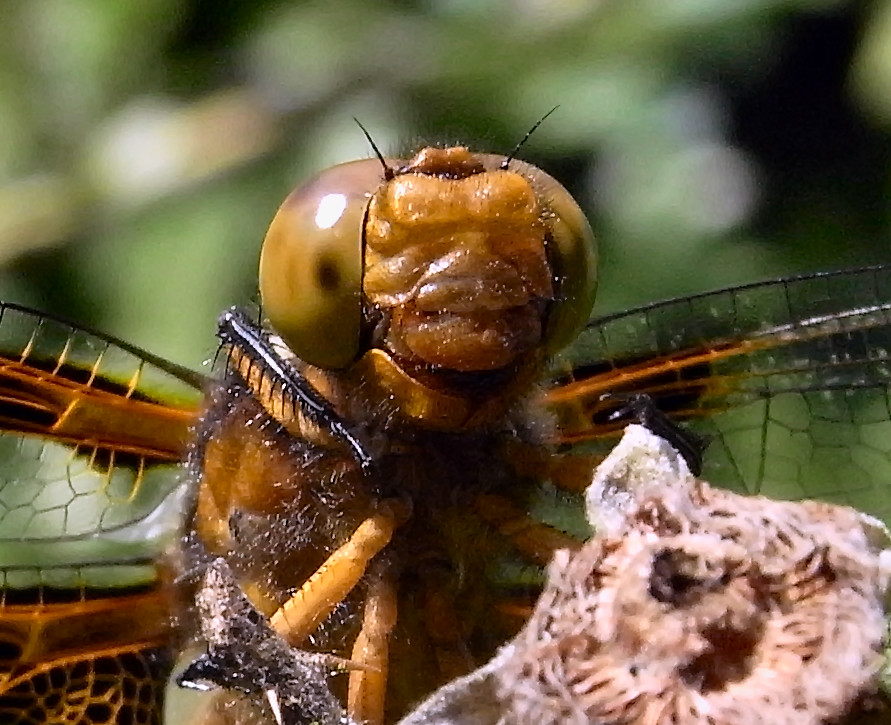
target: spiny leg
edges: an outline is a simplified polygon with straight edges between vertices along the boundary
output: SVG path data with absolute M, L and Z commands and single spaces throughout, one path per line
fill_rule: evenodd
M 385 701 L 389 664 L 389 636 L 396 623 L 397 613 L 397 600 L 395 582 L 386 560 L 372 563 L 368 573 L 368 585 L 362 627 L 353 647 L 351 661 L 361 667 L 350 671 L 347 704 L 347 711 L 352 720 L 370 725 L 379 725 L 384 721 Z
M 332 669 L 346 668 L 347 663 L 332 656 L 293 649 L 269 627 L 267 620 L 257 611 L 245 596 L 225 559 L 217 558 L 206 565 L 195 599 L 200 618 L 201 632 L 208 648 L 186 666 L 175 679 L 179 685 L 200 690 L 221 690 L 206 705 L 199 721 L 204 725 L 224 725 L 229 723 L 267 722 L 270 714 L 278 725 L 294 725 L 311 722 L 344 722 L 344 709 L 330 690 L 329 676 Z
M 476 664 L 466 642 L 466 631 L 459 615 L 459 608 L 454 585 L 444 568 L 434 562 L 428 562 L 421 569 L 422 603 L 426 633 L 435 656 L 440 678 L 442 683 L 464 675 L 471 671 Z
M 525 511 L 506 497 L 492 494 L 484 494 L 476 498 L 474 514 L 511 542 L 514 549 L 524 558 L 542 567 L 548 565 L 558 549 L 577 550 L 583 542 L 547 524 L 537 521 Z M 503 618 L 507 629 L 517 629 L 531 614 L 534 607 L 534 598 L 519 596 L 513 599 L 503 599 L 496 604 L 494 615 Z
M 344 600 L 365 573 L 372 558 L 388 544 L 394 531 L 410 514 L 406 506 L 397 502 L 382 504 L 377 513 L 364 520 L 357 528 L 347 542 L 334 551 L 312 576 L 271 616 L 270 625 L 293 646 L 299 646 L 330 614 L 339 603 Z
M 535 563 L 544 566 L 550 562 L 555 551 L 559 549 L 578 549 L 582 543 L 577 539 L 550 526 L 536 520 L 506 497 L 490 494 L 478 496 L 475 503 L 475 512 L 481 519 L 494 528 L 503 536 L 507 538 L 521 555 Z
M 273 709 L 277 723 L 303 722 L 306 717 L 326 723 L 344 719 L 336 713 L 338 706 L 327 683 L 326 670 L 364 666 L 334 657 L 303 652 L 297 648 L 348 594 L 364 575 L 374 556 L 389 542 L 394 530 L 410 515 L 407 507 L 396 502 L 391 505 L 385 502 L 356 528 L 349 540 L 332 553 L 298 591 L 273 614 L 268 623 L 252 607 L 223 559 L 216 560 L 207 567 L 201 592 L 203 633 L 208 642 L 208 652 L 195 659 L 178 677 L 178 684 L 205 689 L 215 686 L 246 695 L 250 701 L 235 699 L 244 712 Z M 221 701 L 224 710 L 230 709 L 231 697 Z M 233 670 L 232 662 L 238 662 L 242 665 Z

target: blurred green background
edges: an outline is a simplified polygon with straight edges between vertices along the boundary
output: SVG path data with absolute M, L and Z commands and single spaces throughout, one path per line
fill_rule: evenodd
M 660 298 L 781 274 L 891 261 L 889 238 L 891 127 L 891 1 L 809 0 L 429 0 L 425 2 L 158 0 L 4 0 L 0 28 L 0 297 L 65 314 L 195 368 L 214 353 L 215 317 L 226 305 L 256 302 L 256 263 L 266 224 L 291 187 L 330 164 L 371 154 L 352 117 L 360 118 L 386 153 L 401 154 L 423 145 L 462 142 L 479 149 L 506 153 L 551 106 L 561 105 L 524 146 L 521 155 L 566 183 L 588 213 L 603 249 L 601 313 Z

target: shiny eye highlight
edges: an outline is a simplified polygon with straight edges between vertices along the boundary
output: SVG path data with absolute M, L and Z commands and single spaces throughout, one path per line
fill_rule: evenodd
M 259 278 L 262 304 L 269 321 L 295 354 L 308 363 L 328 369 L 346 367 L 359 355 L 362 314 L 361 290 L 363 267 L 363 223 L 369 196 L 383 182 L 383 172 L 379 160 L 369 159 L 336 166 L 320 174 L 310 182 L 291 193 L 279 209 L 268 230 L 261 253 Z

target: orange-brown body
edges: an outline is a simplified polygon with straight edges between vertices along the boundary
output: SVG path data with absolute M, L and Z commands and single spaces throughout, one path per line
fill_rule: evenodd
M 523 511 L 533 488 L 501 459 L 497 437 L 478 432 L 459 434 L 425 431 L 412 436 L 388 430 L 386 451 L 382 452 L 374 476 L 364 476 L 345 451 L 324 450 L 300 440 L 270 421 L 252 398 L 241 395 L 235 404 L 221 395 L 205 421 L 210 423 L 202 455 L 203 470 L 195 526 L 215 554 L 226 555 L 245 591 L 260 610 L 271 616 L 366 519 L 390 503 L 405 503 L 408 516 L 373 562 L 384 566 L 368 574 L 306 640 L 292 641 L 293 646 L 330 651 L 349 659 L 362 622 L 367 592 L 378 575 L 392 577 L 397 595 L 397 623 L 389 639 L 389 682 L 386 703 L 389 722 L 436 686 L 483 663 L 523 620 L 498 612 L 498 601 L 527 600 L 535 590 L 534 573 L 550 554 L 552 546 L 572 544 L 570 537 L 556 535 L 546 549 L 539 540 L 537 556 L 520 555 L 511 539 L 536 527 L 519 514 L 491 529 L 485 518 L 485 502 L 497 501 L 495 509 Z M 499 569 L 509 563 L 527 571 L 527 585 L 497 587 Z M 335 677 L 335 683 L 345 691 L 348 674 Z
M 541 368 L 564 290 L 556 266 L 555 219 L 562 220 L 526 176 L 494 165 L 495 159 L 457 149 L 428 149 L 370 190 L 361 230 L 364 254 L 362 289 L 364 344 L 351 363 L 331 370 L 308 364 L 276 337 L 268 337 L 270 348 L 322 396 L 337 419 L 362 432 L 375 461 L 368 472 L 357 463 L 349 448 L 293 405 L 272 372 L 236 341 L 231 345 L 229 371 L 222 388 L 211 396 L 191 467 L 199 480 L 193 527 L 211 554 L 226 557 L 243 590 L 296 647 L 333 652 L 353 662 L 356 669 L 334 686 L 346 690 L 349 716 L 371 722 L 393 721 L 427 692 L 484 662 L 523 621 L 515 613 L 535 590 L 536 571 L 557 547 L 574 545 L 571 537 L 525 517 L 537 483 L 507 464 L 506 447 L 519 441 L 540 445 L 544 415 L 533 422 L 522 404 Z M 341 277 L 329 254 L 318 254 L 318 294 L 336 294 Z M 266 244 L 283 245 L 281 225 L 305 216 L 299 199 L 284 203 Z

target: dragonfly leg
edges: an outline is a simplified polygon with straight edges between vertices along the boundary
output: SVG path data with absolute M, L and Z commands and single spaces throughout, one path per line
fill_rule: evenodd
M 697 476 L 701 474 L 704 454 L 709 442 L 706 438 L 682 426 L 671 418 L 660 408 L 654 398 L 645 393 L 615 394 L 609 393 L 601 396 L 601 400 L 613 399 L 622 403 L 621 407 L 611 415 L 613 419 L 629 417 L 645 427 L 651 432 L 665 440 L 680 453 L 693 475 Z
M 396 587 L 386 562 L 378 561 L 371 565 L 362 628 L 353 646 L 351 661 L 359 667 L 350 671 L 347 704 L 347 712 L 352 720 L 370 725 L 380 725 L 383 721 L 389 661 L 389 635 L 396 623 L 397 609 Z
M 305 652 L 291 647 L 270 628 L 266 620 L 246 598 L 225 559 L 217 558 L 207 564 L 195 598 L 206 650 L 190 662 L 175 678 L 181 687 L 217 691 L 199 720 L 204 725 L 259 721 L 260 714 L 271 715 L 278 725 L 294 725 L 307 722 L 343 722 L 343 708 L 330 690 L 329 679 L 331 669 L 348 669 L 349 662 L 324 654 Z
M 422 604 L 426 632 L 435 655 L 441 681 L 445 682 L 467 674 L 476 666 L 465 639 L 466 630 L 458 615 L 459 607 L 454 586 L 443 567 L 432 562 L 424 566 L 422 576 L 423 597 Z
M 406 507 L 397 502 L 382 504 L 377 512 L 363 521 L 354 532 L 348 541 L 335 550 L 311 577 L 271 616 L 270 625 L 293 646 L 298 646 L 328 617 L 333 610 L 353 589 L 365 573 L 371 559 L 388 544 L 394 531 L 409 516 Z
M 543 566 L 550 562 L 555 551 L 559 549 L 577 550 L 581 544 L 577 539 L 550 526 L 537 521 L 505 497 L 485 493 L 476 499 L 475 513 L 504 536 L 508 538 L 520 554 L 532 561 Z

